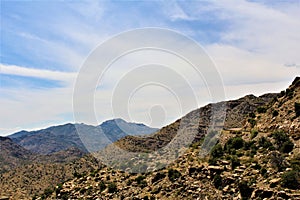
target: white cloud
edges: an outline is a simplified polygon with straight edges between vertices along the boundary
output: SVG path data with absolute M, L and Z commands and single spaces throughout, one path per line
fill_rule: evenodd
M 11 65 L 0 64 L 0 74 L 4 74 L 21 76 L 32 77 L 44 79 L 61 81 L 64 82 L 71 83 L 75 79 L 77 74 L 76 73 L 68 72 L 54 71 L 42 69 L 35 69 Z

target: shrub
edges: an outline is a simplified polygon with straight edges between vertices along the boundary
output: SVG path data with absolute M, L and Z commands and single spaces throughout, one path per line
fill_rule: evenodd
M 45 199 L 49 197 L 53 192 L 53 190 L 49 188 L 47 188 L 46 190 L 45 188 L 43 195 L 42 193 L 41 199 Z
M 258 135 L 258 131 L 256 130 L 252 130 L 251 133 L 251 139 L 253 139 Z
M 135 179 L 135 180 L 140 187 L 143 188 L 147 186 L 147 182 L 144 180 L 146 177 L 141 175 L 139 176 Z
M 268 108 L 262 107 L 258 107 L 257 110 L 257 112 L 261 114 L 262 113 L 266 113 L 267 109 Z
M 249 112 L 249 117 L 251 118 L 255 118 L 256 117 L 255 113 L 251 112 L 250 114 Z
M 267 169 L 265 168 L 261 168 L 260 171 L 261 175 L 264 176 L 267 174 Z
M 252 195 L 253 189 L 249 187 L 248 183 L 245 181 L 241 181 L 238 186 L 240 193 L 242 197 L 242 199 L 249 199 L 251 196 Z
M 221 189 L 223 184 L 222 177 L 218 174 L 216 174 L 213 179 L 213 183 L 214 185 L 217 189 Z
M 100 191 L 104 191 L 106 188 L 106 186 L 104 182 L 102 180 L 99 184 L 99 187 Z
M 223 156 L 223 149 L 221 145 L 222 144 L 218 144 L 214 146 L 211 151 L 210 156 L 214 158 L 219 158 Z
M 300 115 L 300 103 L 295 102 L 294 106 L 295 108 L 296 117 L 299 117 Z
M 294 170 L 286 172 L 282 175 L 282 186 L 286 188 L 293 189 L 299 189 L 300 187 L 300 179 L 299 172 Z
M 280 147 L 280 151 L 284 153 L 288 153 L 292 151 L 294 146 L 293 142 L 291 140 L 287 140 L 289 141 L 284 142 L 281 148 Z
M 234 149 L 236 150 L 239 149 L 243 147 L 245 142 L 244 141 L 241 137 L 233 137 L 235 138 L 230 138 L 226 143 L 224 148 L 227 152 L 231 153 L 233 148 Z
M 250 124 L 252 128 L 256 125 L 256 120 L 252 118 L 249 118 L 248 121 Z
M 293 170 L 297 170 L 300 171 L 300 154 L 298 154 L 290 160 L 291 166 Z
M 272 116 L 275 117 L 279 115 L 279 112 L 276 110 L 275 109 L 272 113 Z
M 163 173 L 158 172 L 153 178 L 152 181 L 152 183 L 154 183 L 166 177 L 167 176 Z
M 56 196 L 59 194 L 62 188 L 62 184 L 58 184 L 55 189 Z
M 139 184 L 140 184 L 142 180 L 143 181 L 145 178 L 146 177 L 141 175 L 139 176 L 134 180 Z
M 173 182 L 174 181 L 180 177 L 181 177 L 181 174 L 178 170 L 174 169 L 169 169 L 168 172 L 168 177 L 171 182 Z
M 117 192 L 117 187 L 115 183 L 112 182 L 108 184 L 108 193 L 113 193 Z
M 274 132 L 273 132 L 272 136 L 275 140 L 275 144 L 276 143 L 278 147 L 282 146 L 284 142 L 285 143 L 287 141 L 289 141 L 289 138 L 287 134 L 281 130 L 279 130 Z
M 240 161 L 238 157 L 236 156 L 232 156 L 230 162 L 231 160 L 231 166 L 232 170 L 236 168 L 236 167 L 240 165 Z
M 272 146 L 273 146 L 271 142 L 265 137 L 261 137 L 258 142 L 259 146 L 260 146 L 267 149 Z

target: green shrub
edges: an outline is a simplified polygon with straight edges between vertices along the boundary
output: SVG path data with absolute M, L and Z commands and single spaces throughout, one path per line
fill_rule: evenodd
M 293 142 L 291 140 L 287 140 L 289 141 L 284 142 L 281 148 L 280 147 L 280 151 L 284 153 L 288 153 L 292 151 L 294 146 Z
M 158 172 L 153 178 L 152 181 L 152 183 L 154 183 L 166 177 L 167 176 L 163 173 Z
M 257 112 L 261 114 L 262 113 L 266 113 L 267 109 L 266 107 L 258 107 L 257 110 Z
M 180 176 L 181 178 L 181 174 L 178 170 L 174 169 L 169 169 L 168 172 L 168 177 L 171 182 L 173 182 L 179 178 Z
M 235 150 L 239 149 L 243 147 L 245 142 L 244 141 L 241 137 L 233 137 L 235 138 L 230 138 L 226 143 L 224 147 L 224 149 L 227 151 L 225 152 L 232 153 L 233 148 Z
M 240 193 L 242 197 L 242 199 L 249 199 L 251 196 L 253 191 L 252 187 L 251 189 L 250 187 L 246 181 L 241 181 L 238 186 Z
M 117 192 L 117 185 L 113 182 L 112 182 L 108 184 L 108 193 L 113 193 Z
M 257 123 L 255 119 L 251 118 L 249 118 L 248 121 L 250 124 L 252 128 L 257 124 L 255 123 Z
M 276 110 L 275 109 L 272 113 L 272 116 L 275 117 L 279 115 L 279 112 Z
M 217 163 L 217 158 L 210 157 L 208 161 L 209 165 L 216 165 Z
M 222 144 L 218 144 L 214 146 L 211 151 L 210 156 L 214 158 L 219 158 L 223 156 L 223 149 L 221 145 Z
M 282 175 L 282 186 L 286 188 L 293 189 L 300 189 L 300 179 L 299 172 L 294 170 L 286 172 Z
M 299 117 L 300 115 L 300 103 L 295 102 L 294 106 L 295 108 L 296 117 Z
M 100 181 L 99 186 L 100 191 L 104 191 L 106 188 L 106 184 L 102 181 Z
M 298 154 L 290 160 L 291 166 L 293 170 L 296 170 L 300 172 L 300 154 Z
M 146 177 L 141 175 L 139 176 L 135 179 L 135 180 L 140 187 L 143 188 L 147 186 L 147 182 L 144 180 Z
M 264 176 L 267 174 L 267 169 L 265 168 L 261 168 L 260 171 L 261 175 Z
M 253 139 L 258 135 L 258 131 L 256 130 L 252 130 L 251 133 L 251 139 Z
M 217 189 L 221 189 L 223 184 L 222 177 L 218 174 L 216 174 L 213 179 L 213 183 L 214 185 Z
M 142 180 L 146 179 L 144 178 L 146 177 L 141 175 L 139 176 L 134 180 L 139 184 L 140 184 Z
M 261 137 L 258 141 L 259 146 L 263 147 L 263 148 L 267 149 L 272 146 L 273 146 L 271 142 L 270 143 L 270 139 L 269 141 L 266 137 Z
M 49 188 L 45 189 L 41 197 L 41 199 L 47 199 L 53 192 L 53 190 Z
M 231 169 L 233 170 L 238 166 L 240 165 L 240 161 L 238 157 L 234 155 L 233 157 L 232 155 L 230 162 L 231 160 Z
M 272 136 L 275 140 L 276 145 L 279 147 L 281 147 L 283 144 L 284 143 L 287 141 L 289 141 L 289 138 L 287 134 L 281 130 L 276 130 L 278 131 L 274 131 L 272 135 Z
M 251 112 L 250 114 L 249 112 L 249 117 L 251 118 L 255 118 L 256 117 L 255 113 Z

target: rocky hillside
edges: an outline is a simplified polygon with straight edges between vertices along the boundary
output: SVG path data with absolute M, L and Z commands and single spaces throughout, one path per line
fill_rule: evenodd
M 142 152 L 148 153 L 163 147 L 170 141 L 175 138 L 177 133 L 188 136 L 190 132 L 195 132 L 195 138 L 192 145 L 186 147 L 178 159 L 166 166 L 158 166 L 146 173 L 131 173 L 109 168 L 103 165 L 99 165 L 96 160 L 92 161 L 93 157 L 89 156 L 77 161 L 73 161 L 66 164 L 28 165 L 0 175 L 0 187 L 5 189 L 0 194 L 15 199 L 23 198 L 31 199 L 36 192 L 40 199 L 300 199 L 300 144 L 298 127 L 300 115 L 299 106 L 300 101 L 299 78 L 296 78 L 292 85 L 286 91 L 276 94 L 268 94 L 257 97 L 249 95 L 239 99 L 205 106 L 190 113 L 173 123 L 150 135 L 140 137 L 126 136 L 115 143 L 118 147 L 135 152 Z M 208 154 L 203 157 L 204 147 L 208 144 L 218 142 Z M 158 153 L 157 157 L 146 158 L 149 162 L 167 158 L 160 158 Z M 135 167 L 140 164 L 133 159 L 127 167 Z M 208 128 L 211 124 L 214 130 Z M 217 131 L 219 135 L 211 134 Z M 142 153 L 137 156 L 145 156 Z
M 103 123 L 99 126 L 93 126 L 82 124 L 67 124 L 55 126 L 40 130 L 31 132 L 23 131 L 7 136 L 10 138 L 16 143 L 28 150 L 34 153 L 46 155 L 64 150 L 75 147 L 83 152 L 87 153 L 87 150 L 81 140 L 79 135 L 77 131 L 79 129 L 83 135 L 88 136 L 95 139 L 98 135 L 99 130 L 103 131 L 106 136 L 113 142 L 129 134 L 134 135 L 140 134 L 142 135 L 152 133 L 158 130 L 146 126 L 142 124 L 132 123 L 127 122 L 121 119 L 116 119 L 114 120 L 110 120 Z
M 270 94 L 257 97 L 251 95 L 235 101 L 229 101 L 225 122 L 225 129 L 221 133 L 217 143 L 208 156 L 202 158 L 202 144 L 206 142 L 200 136 L 189 149 L 172 164 L 162 169 L 144 174 L 131 174 L 105 167 L 92 172 L 88 175 L 76 178 L 56 187 L 55 192 L 44 194 L 43 198 L 74 199 L 191 199 L 300 199 L 300 177 L 299 132 L 294 127 L 299 127 L 299 114 L 298 106 L 300 94 L 297 77 L 289 89 L 293 88 L 293 95 L 289 95 L 289 90 L 279 96 Z M 158 147 L 151 142 L 149 146 L 146 140 L 127 136 L 117 142 L 122 148 L 137 150 L 143 150 L 142 142 L 150 151 Z M 151 136 L 158 145 L 162 145 L 173 138 L 172 133 L 178 129 L 180 119 Z M 186 115 L 192 117 L 194 112 L 210 113 L 210 105 Z M 293 127 L 292 131 L 290 125 L 288 130 L 284 127 L 285 121 L 280 121 L 279 115 L 291 121 L 287 122 Z M 198 124 L 193 126 L 206 127 L 209 116 Z M 278 115 L 273 112 L 277 107 Z M 212 136 L 209 140 L 217 139 Z M 198 133 L 202 133 L 202 128 Z
M 0 198 L 15 199 L 15 200 L 22 199 L 32 199 L 36 196 L 40 196 L 44 193 L 46 193 L 53 190 L 52 186 L 59 184 L 71 179 L 82 176 L 90 172 L 100 168 L 98 161 L 92 156 L 84 156 L 84 157 L 67 162 L 47 162 L 32 162 L 24 166 L 20 166 L 7 172 L 0 174 Z
M 264 131 L 264 132 L 272 130 L 281 129 L 290 134 L 290 136 L 298 140 L 300 136 L 300 95 L 299 97 L 300 89 L 300 79 L 299 77 L 295 79 L 290 87 L 284 91 L 282 91 L 279 96 L 270 103 L 268 105 L 259 107 L 257 110 L 256 116 L 254 117 L 255 123 L 254 127 L 260 131 Z
M 154 134 L 146 137 L 141 137 L 127 136 L 117 141 L 116 144 L 123 149 L 135 152 L 148 151 L 153 151 L 164 146 L 170 142 L 178 132 L 179 129 L 184 129 L 185 132 L 194 131 L 196 129 L 195 142 L 199 141 L 203 136 L 207 134 L 208 129 L 214 122 L 214 130 L 219 128 L 223 129 L 241 128 L 247 121 L 249 114 L 255 112 L 257 108 L 269 104 L 279 94 L 266 94 L 259 97 L 252 95 L 248 95 L 244 97 L 237 100 L 231 100 L 226 102 L 222 102 L 214 104 L 209 104 L 191 112 L 182 118 L 171 124 L 165 127 L 164 127 Z M 212 120 L 212 114 L 216 117 Z M 187 133 L 181 133 L 184 134 L 189 134 Z
M 31 152 L 16 144 L 9 138 L 5 137 L 0 137 L 0 161 L 1 159 L 0 166 L 0 173 L 7 171 L 15 167 L 22 165 L 31 160 L 35 157 L 34 156 Z

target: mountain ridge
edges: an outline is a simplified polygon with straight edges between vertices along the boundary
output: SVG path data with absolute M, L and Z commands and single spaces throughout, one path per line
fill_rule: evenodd
M 79 149 L 83 152 L 87 153 L 88 151 L 85 146 L 80 137 L 85 134 L 93 134 L 97 137 L 97 129 L 99 129 L 113 142 L 129 134 L 148 134 L 157 131 L 158 129 L 153 128 L 143 125 L 126 121 L 122 119 L 113 119 L 104 122 L 97 126 L 87 125 L 82 123 L 80 124 L 76 124 L 68 123 L 60 125 L 53 126 L 39 130 L 31 131 L 25 131 L 25 130 L 6 136 L 11 139 L 16 143 L 28 150 L 32 151 L 34 153 L 46 155 L 70 148 L 71 147 L 75 147 Z M 82 133 L 82 135 L 77 134 L 79 129 Z

